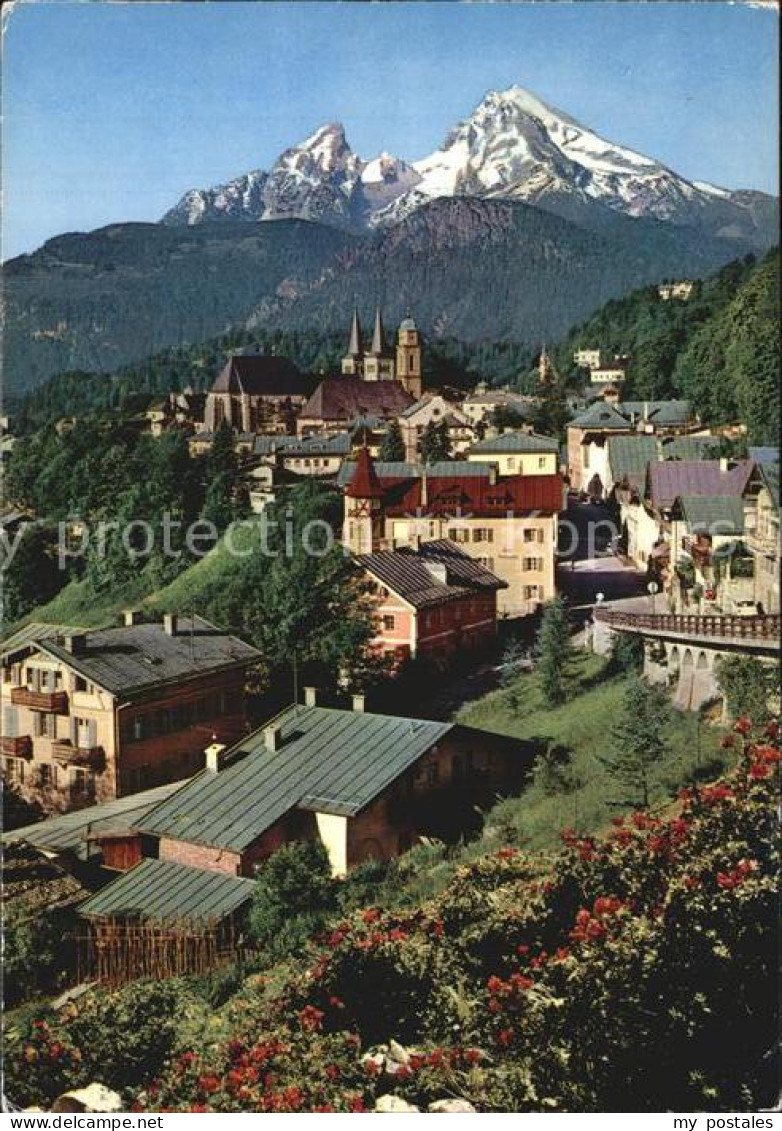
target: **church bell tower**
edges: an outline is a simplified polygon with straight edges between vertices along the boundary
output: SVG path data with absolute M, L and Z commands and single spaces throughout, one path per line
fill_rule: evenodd
M 405 388 L 415 400 L 421 399 L 422 391 L 422 351 L 420 335 L 414 320 L 408 316 L 402 322 L 399 327 L 396 351 L 396 378 Z

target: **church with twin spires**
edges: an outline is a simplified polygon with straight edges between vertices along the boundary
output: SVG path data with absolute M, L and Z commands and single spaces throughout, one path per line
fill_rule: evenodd
M 409 316 L 402 321 L 398 330 L 396 347 L 389 347 L 386 341 L 381 311 L 377 307 L 370 348 L 365 348 L 360 320 L 357 309 L 354 310 L 347 353 L 342 359 L 341 368 L 344 377 L 357 377 L 365 381 L 398 381 L 416 401 L 422 395 L 422 349 L 420 335 L 414 320 Z

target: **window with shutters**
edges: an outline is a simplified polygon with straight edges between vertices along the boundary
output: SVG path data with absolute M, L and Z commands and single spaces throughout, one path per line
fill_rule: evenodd
M 8 706 L 4 706 L 3 711 L 3 720 L 2 733 L 4 737 L 14 738 L 19 736 L 19 716 L 17 707 Z

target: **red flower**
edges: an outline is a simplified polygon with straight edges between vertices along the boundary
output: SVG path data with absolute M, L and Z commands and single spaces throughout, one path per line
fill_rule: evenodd
M 555 958 L 559 961 L 563 961 L 569 957 L 570 953 L 569 948 L 565 947 L 561 947 L 556 951 Z
M 298 1014 L 301 1026 L 306 1031 L 316 1031 L 321 1028 L 324 1015 L 323 1011 L 311 1005 L 306 1005 Z
M 382 916 L 379 910 L 375 908 L 369 908 L 362 913 L 362 921 L 366 924 L 370 924 L 377 921 Z
M 210 1094 L 218 1090 L 220 1086 L 220 1080 L 216 1075 L 211 1074 L 199 1076 L 197 1083 L 198 1088 L 205 1093 Z
M 499 992 L 503 989 L 504 985 L 503 981 L 496 975 L 491 975 L 487 982 L 487 988 L 491 994 Z
M 511 1042 L 513 1037 L 513 1033 L 511 1029 L 507 1028 L 500 1031 L 497 1035 L 497 1042 L 504 1047 L 507 1047 Z
M 339 1066 L 332 1064 L 326 1066 L 325 1073 L 329 1080 L 335 1081 L 340 1075 L 340 1071 Z
M 767 724 L 764 730 L 766 736 L 772 739 L 776 739 L 780 733 L 780 728 L 778 720 L 770 720 Z
M 345 1003 L 339 998 L 335 996 L 331 996 L 329 999 L 329 1005 L 337 1009 L 345 1009 Z
M 508 860 L 514 858 L 517 854 L 517 849 L 510 847 L 501 847 L 496 853 L 497 858 L 501 860 Z
M 722 748 L 726 749 L 730 749 L 734 746 L 735 742 L 734 736 L 731 734 L 729 734 L 724 736 L 721 740 L 720 744 Z
M 362 1095 L 356 1095 L 349 1100 L 348 1111 L 355 1113 L 364 1113 L 366 1109 Z
M 616 827 L 622 827 L 624 824 L 624 817 L 620 816 L 616 816 L 612 818 L 612 824 Z
M 752 728 L 752 721 L 747 717 L 740 717 L 736 722 L 734 726 L 735 732 L 743 736 L 745 736 L 751 732 Z
M 194 1104 L 190 1106 L 189 1111 L 192 1113 L 207 1113 L 211 1111 L 211 1109 L 208 1105 L 202 1104 Z
M 463 1057 L 466 1062 L 472 1065 L 477 1064 L 481 1061 L 482 1057 L 480 1050 L 472 1048 L 464 1049 Z

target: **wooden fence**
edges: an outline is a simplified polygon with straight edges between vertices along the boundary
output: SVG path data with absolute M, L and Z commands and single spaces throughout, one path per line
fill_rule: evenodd
M 195 974 L 205 974 L 220 965 L 247 955 L 232 919 L 220 923 L 210 922 L 200 925 L 185 921 L 166 922 L 142 921 L 119 918 L 106 918 L 91 921 L 86 932 L 77 936 L 78 982 L 93 982 L 113 988 L 142 978 L 163 979 Z

